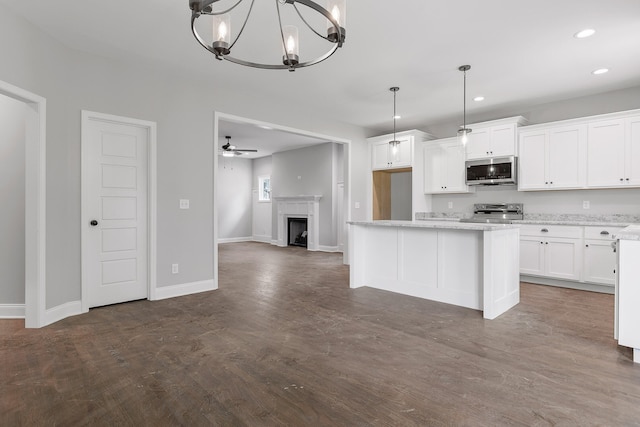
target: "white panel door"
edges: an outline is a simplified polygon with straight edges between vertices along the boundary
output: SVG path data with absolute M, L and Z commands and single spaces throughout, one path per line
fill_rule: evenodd
M 519 190 L 532 190 L 545 189 L 548 185 L 546 167 L 547 163 L 547 146 L 548 132 L 543 130 L 538 132 L 521 133 L 519 144 L 519 172 L 518 185 Z
M 389 150 L 389 145 L 387 141 L 375 143 L 372 147 L 372 169 L 385 169 L 390 167 Z
M 444 180 L 447 192 L 467 192 L 468 188 L 465 183 L 465 176 L 466 172 L 465 167 L 465 153 L 463 145 L 459 142 L 455 141 L 450 143 L 444 144 L 446 164 L 446 167 L 444 173 Z
M 509 125 L 495 126 L 491 128 L 491 144 L 490 155 L 498 157 L 505 156 L 511 156 L 516 154 L 516 124 L 507 124 Z
M 589 187 L 607 187 L 624 185 L 624 170 L 625 142 L 624 119 L 603 121 L 590 123 L 588 129 L 588 143 L 587 154 L 588 158 L 587 171 L 587 183 Z
M 520 236 L 520 274 L 539 275 L 544 275 L 545 266 L 544 261 L 544 243 L 540 238 L 529 236 Z
M 491 147 L 491 137 L 490 128 L 478 128 L 473 130 L 468 136 L 468 141 L 466 145 L 466 159 L 474 159 L 490 157 Z
M 548 177 L 550 188 L 579 188 L 584 187 L 584 170 L 586 166 L 583 161 L 583 155 L 585 148 L 586 125 L 578 125 L 580 126 L 552 129 L 549 132 L 548 157 Z
M 625 184 L 636 186 L 640 186 L 640 116 L 627 119 L 626 157 L 625 174 Z
M 84 171 L 83 192 L 88 199 L 82 202 L 90 222 L 82 225 L 87 237 L 83 246 L 84 267 L 87 273 L 83 279 L 89 282 L 83 287 L 88 293 L 89 308 L 145 298 L 148 294 L 147 247 L 147 171 L 149 136 L 147 128 L 91 118 L 87 122 L 87 141 L 83 141 L 83 166 Z

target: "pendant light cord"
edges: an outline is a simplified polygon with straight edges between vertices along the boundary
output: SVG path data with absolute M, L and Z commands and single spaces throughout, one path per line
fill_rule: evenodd
M 463 123 L 463 131 L 466 132 L 466 68 L 463 72 Z

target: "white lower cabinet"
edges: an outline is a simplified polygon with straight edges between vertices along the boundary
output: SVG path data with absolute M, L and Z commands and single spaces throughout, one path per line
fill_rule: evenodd
M 611 245 L 614 240 L 613 236 L 623 228 L 621 227 L 601 227 L 589 226 L 584 228 L 584 273 L 583 278 L 585 282 L 614 286 L 615 282 L 616 255 Z
M 615 281 L 615 268 L 616 258 L 611 245 L 614 235 L 623 227 L 572 226 L 544 225 L 526 224 L 521 226 L 520 235 L 520 273 L 524 275 L 558 279 L 608 286 L 613 286 Z
M 569 238 L 562 238 L 547 236 L 530 236 L 522 235 L 520 239 L 520 270 L 521 274 L 549 277 L 570 280 L 580 280 L 580 264 L 581 254 L 580 247 L 581 239 Z

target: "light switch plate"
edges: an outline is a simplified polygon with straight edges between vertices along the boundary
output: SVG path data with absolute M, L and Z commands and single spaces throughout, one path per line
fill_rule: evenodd
M 178 274 L 179 272 L 179 265 L 177 264 L 173 264 L 171 265 L 172 273 L 173 274 Z
M 355 202 L 354 207 L 356 208 L 354 209 L 359 209 L 360 207 L 360 202 Z
M 189 209 L 190 207 L 190 203 L 189 199 L 180 199 L 179 203 L 180 209 Z
M 453 209 L 453 202 L 449 201 L 448 204 L 448 209 Z
M 583 200 L 583 209 L 590 209 L 590 201 L 585 200 L 584 202 Z

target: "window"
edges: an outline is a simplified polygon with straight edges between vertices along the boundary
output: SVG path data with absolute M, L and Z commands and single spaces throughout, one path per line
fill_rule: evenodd
M 258 186 L 259 197 L 259 201 L 271 201 L 271 191 L 270 176 L 262 176 L 258 178 L 259 183 Z

